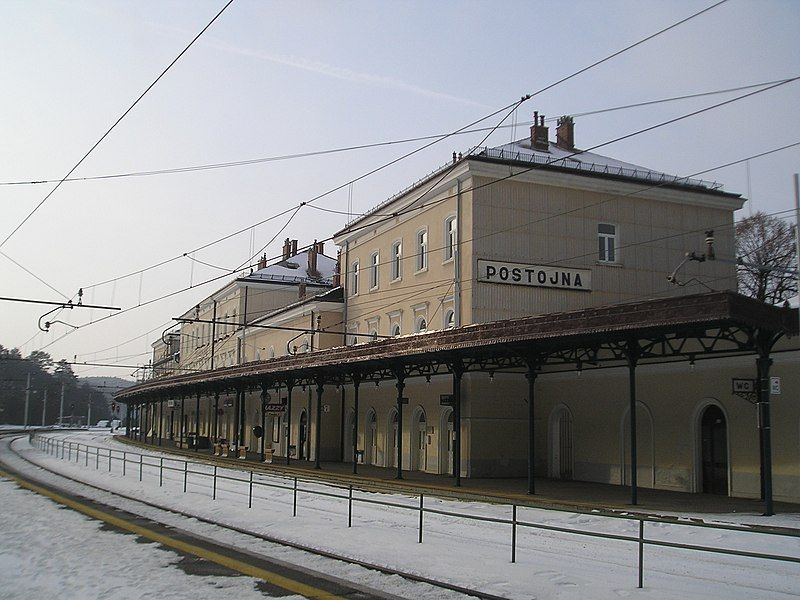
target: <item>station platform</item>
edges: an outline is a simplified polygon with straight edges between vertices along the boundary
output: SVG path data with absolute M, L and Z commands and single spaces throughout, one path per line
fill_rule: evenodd
M 353 462 L 322 461 L 318 470 L 313 461 L 294 459 L 287 466 L 285 457 L 275 457 L 272 463 L 261 463 L 259 453 L 248 452 L 245 459 L 215 456 L 211 450 L 178 448 L 167 440 L 160 446 L 129 439 L 120 435 L 116 439 L 133 446 L 175 454 L 183 458 L 199 460 L 228 467 L 292 476 L 373 490 L 429 494 L 456 499 L 514 504 L 556 509 L 658 515 L 682 514 L 691 513 L 717 515 L 736 513 L 758 515 L 763 514 L 763 504 L 759 499 L 743 498 L 701 493 L 693 493 L 638 487 L 638 504 L 631 505 L 631 487 L 599 483 L 535 478 L 535 495 L 527 494 L 527 478 L 461 478 L 461 485 L 456 488 L 453 476 L 427 473 L 419 471 L 403 471 L 401 479 L 397 479 L 396 469 L 365 464 L 357 464 L 357 474 L 353 473 Z M 792 513 L 800 515 L 800 504 L 781 502 L 774 502 L 775 513 Z

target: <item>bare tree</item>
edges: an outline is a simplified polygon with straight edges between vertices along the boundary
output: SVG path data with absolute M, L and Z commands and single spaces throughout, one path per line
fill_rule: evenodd
M 797 263 L 795 245 L 795 225 L 761 212 L 756 213 L 739 222 L 736 227 L 736 244 L 738 287 L 739 293 L 773 305 L 781 303 L 797 294 Z

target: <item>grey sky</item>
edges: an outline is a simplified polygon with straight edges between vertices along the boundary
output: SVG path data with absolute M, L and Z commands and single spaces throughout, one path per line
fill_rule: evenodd
M 257 2 L 237 0 L 74 174 L 79 177 L 266 157 L 445 132 L 465 124 L 707 6 L 711 1 L 549 2 Z M 68 296 L 85 287 L 84 301 L 128 307 L 222 273 L 183 258 L 143 275 L 96 287 L 91 285 L 172 257 L 300 203 L 421 145 L 405 145 L 199 172 L 66 183 L 1 250 Z M 223 2 L 35 2 L 7 0 L 0 5 L 0 133 L 0 182 L 55 179 L 62 176 L 221 7 Z M 716 9 L 525 103 L 516 118 L 527 122 L 535 110 L 553 116 L 800 75 L 800 2 L 730 0 Z M 800 83 L 794 83 L 599 150 L 606 155 L 683 176 L 800 140 L 797 112 Z M 35 335 L 41 308 L 0 302 L 0 343 L 28 351 L 44 347 L 56 358 L 146 363 L 149 346 L 163 325 L 221 285 L 221 281 L 80 329 L 55 341 L 71 329 L 56 324 L 51 334 Z M 482 133 L 447 140 L 353 186 L 354 210 L 365 211 L 478 142 Z M 576 118 L 576 143 L 582 149 L 737 95 L 732 94 Z M 793 207 L 791 174 L 800 170 L 800 147 L 751 162 L 752 209 L 776 212 Z M 197 259 L 232 269 L 263 245 L 286 223 L 286 216 L 198 253 Z M 304 207 L 266 252 L 273 257 L 287 235 L 304 243 L 330 236 L 346 219 Z M 52 185 L 0 186 L 1 239 L 52 189 Z M 58 295 L 0 255 L 0 296 L 58 299 Z M 740 165 L 702 176 L 725 183 L 725 189 L 747 195 L 746 166 Z M 74 310 L 59 317 L 78 326 L 105 314 Z M 319 201 L 320 206 L 346 210 L 347 189 Z M 78 373 L 128 375 L 124 369 L 77 368 Z M 491 138 L 490 145 L 508 142 L 513 133 L 505 128 Z M 150 335 L 119 345 L 152 329 Z

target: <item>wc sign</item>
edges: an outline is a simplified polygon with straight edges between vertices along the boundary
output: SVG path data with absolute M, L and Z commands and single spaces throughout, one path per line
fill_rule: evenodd
M 478 280 L 485 282 L 526 286 L 555 288 L 582 291 L 591 291 L 591 270 L 553 266 L 535 265 L 478 259 Z

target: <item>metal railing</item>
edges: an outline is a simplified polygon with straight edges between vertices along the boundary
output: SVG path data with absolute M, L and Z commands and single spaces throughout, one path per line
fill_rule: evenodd
M 480 153 L 489 158 L 523 162 L 570 169 L 580 171 L 633 178 L 653 183 L 682 185 L 693 187 L 700 187 L 713 190 L 722 190 L 723 184 L 699 179 L 669 175 L 647 169 L 635 169 L 599 163 L 586 162 L 577 158 L 568 157 L 557 159 L 517 150 L 487 147 Z
M 638 551 L 637 558 L 638 587 L 643 588 L 645 547 L 650 546 L 800 564 L 800 557 L 684 543 L 646 537 L 646 523 L 668 526 L 732 531 L 756 535 L 800 538 L 800 531 L 791 529 L 773 530 L 754 529 L 742 526 L 667 519 L 647 516 L 601 513 L 578 510 L 511 504 L 511 518 L 484 516 L 435 508 L 425 505 L 425 499 L 436 495 L 406 494 L 418 498 L 418 502 L 411 504 L 354 496 L 354 491 L 389 493 L 398 494 L 397 490 L 372 488 L 361 490 L 351 484 L 346 486 L 288 476 L 259 474 L 257 479 L 253 470 L 245 471 L 248 477 L 237 477 L 220 473 L 217 465 L 192 460 L 150 455 L 95 446 L 31 432 L 29 437 L 34 446 L 48 454 L 70 462 L 80 463 L 82 452 L 84 466 L 88 468 L 93 461 L 95 470 L 106 469 L 110 473 L 116 462 L 123 476 L 127 476 L 128 466 L 132 464 L 142 482 L 145 468 L 157 471 L 160 488 L 164 485 L 164 472 L 173 472 L 181 475 L 183 492 L 186 494 L 190 475 L 196 478 L 191 484 L 198 486 L 197 479 L 208 482 L 212 499 L 216 501 L 219 481 L 230 481 L 247 487 L 248 508 L 253 508 L 253 486 L 283 490 L 292 495 L 292 518 L 297 516 L 299 493 L 339 499 L 347 501 L 347 525 L 352 528 L 354 503 L 360 503 L 418 512 L 417 541 L 422 544 L 426 513 L 466 520 L 493 523 L 509 527 L 510 561 L 516 564 L 518 528 L 523 528 L 618 541 L 636 544 Z M 519 519 L 518 508 L 528 508 L 546 512 L 575 514 L 610 520 L 621 520 L 637 524 L 635 535 L 587 530 Z M 315 486 L 335 490 L 327 491 L 300 486 L 311 483 Z M 205 472 L 191 467 L 206 467 Z

